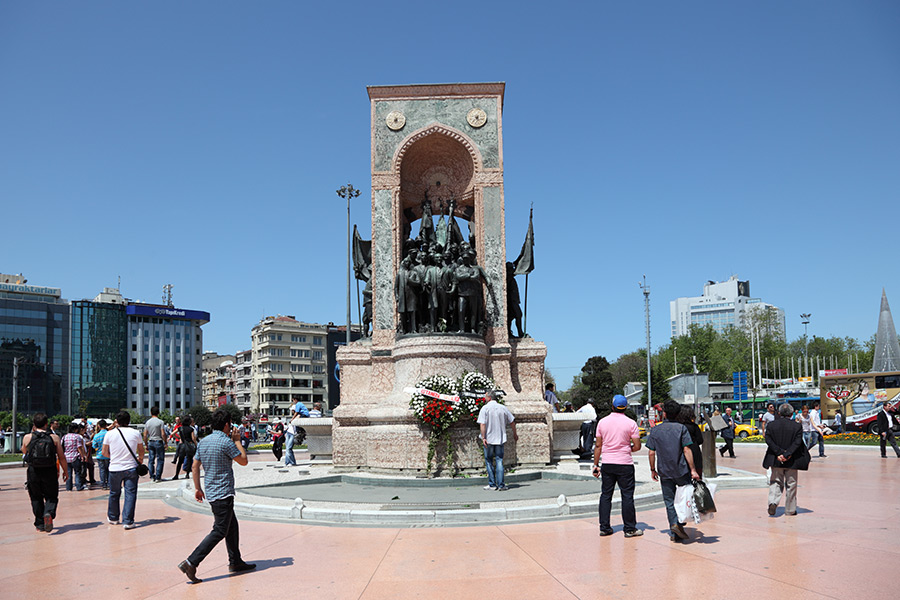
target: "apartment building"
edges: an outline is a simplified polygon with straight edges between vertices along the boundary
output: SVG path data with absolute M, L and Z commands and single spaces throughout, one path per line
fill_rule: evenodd
M 300 322 L 294 316 L 279 316 L 264 317 L 252 330 L 252 364 L 251 411 L 276 416 L 288 415 L 293 404 L 300 400 L 309 407 L 314 402 L 324 402 L 328 396 L 328 389 L 326 369 L 326 352 L 327 326 Z

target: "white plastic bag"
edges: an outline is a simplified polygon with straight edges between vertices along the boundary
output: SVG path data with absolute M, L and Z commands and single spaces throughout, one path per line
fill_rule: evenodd
M 676 490 L 674 503 L 677 517 L 680 523 L 685 523 L 690 518 L 692 518 L 693 492 L 693 486 L 689 484 L 687 485 L 677 486 Z
M 690 521 L 696 523 L 712 519 L 715 513 L 701 514 L 697 509 L 693 498 L 694 486 L 691 484 L 681 486 L 677 486 L 674 503 L 677 517 L 680 523 L 686 523 Z M 715 497 L 716 484 L 708 482 L 706 484 L 712 496 Z

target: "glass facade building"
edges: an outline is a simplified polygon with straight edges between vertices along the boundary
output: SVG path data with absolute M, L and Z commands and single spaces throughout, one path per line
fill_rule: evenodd
M 69 349 L 70 307 L 66 300 L 61 298 L 61 289 L 4 282 L 0 284 L 0 410 L 10 411 L 12 406 L 13 366 L 14 359 L 18 358 L 19 365 L 17 381 L 17 410 L 25 414 L 41 412 L 51 415 L 70 412 L 69 377 Z
M 127 320 L 125 305 L 104 303 L 85 300 L 71 302 L 71 391 L 72 409 L 78 414 L 86 414 L 93 417 L 114 417 L 116 412 L 126 406 Z

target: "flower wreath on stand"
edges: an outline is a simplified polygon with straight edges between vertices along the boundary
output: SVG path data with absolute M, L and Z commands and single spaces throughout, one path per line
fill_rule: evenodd
M 434 375 L 417 383 L 414 388 L 408 389 L 412 394 L 409 408 L 414 411 L 418 421 L 430 429 L 426 471 L 430 473 L 438 442 L 446 445 L 446 456 L 435 468 L 439 469 L 443 465 L 452 465 L 454 453 L 450 433 L 451 425 L 459 421 L 476 421 L 480 409 L 486 402 L 485 393 L 496 388 L 492 378 L 478 372 L 469 372 L 456 380 L 440 375 Z M 501 399 L 503 394 L 500 390 Z

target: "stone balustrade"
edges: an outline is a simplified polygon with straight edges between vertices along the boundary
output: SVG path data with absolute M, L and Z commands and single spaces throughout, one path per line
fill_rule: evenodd
M 333 418 L 329 417 L 322 417 L 320 418 L 300 418 L 296 420 L 296 424 L 304 429 L 307 435 L 305 444 L 306 443 L 311 459 L 315 462 L 331 462 L 333 457 L 332 432 Z
M 579 413 L 552 413 L 552 444 L 551 449 L 553 461 L 566 460 L 577 460 L 578 456 L 571 451 L 580 445 L 580 431 L 581 425 L 584 420 L 584 415 Z
M 580 438 L 580 428 L 584 418 L 582 414 L 576 413 L 552 413 L 552 461 L 577 460 L 577 456 L 571 451 L 579 446 Z M 333 419 L 329 417 L 321 418 L 302 418 L 298 420 L 298 425 L 304 428 L 307 433 L 306 443 L 311 457 L 316 462 L 331 462 L 333 453 L 332 446 L 332 433 Z

